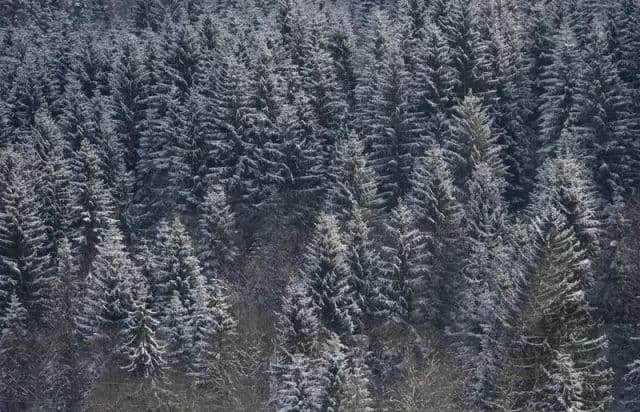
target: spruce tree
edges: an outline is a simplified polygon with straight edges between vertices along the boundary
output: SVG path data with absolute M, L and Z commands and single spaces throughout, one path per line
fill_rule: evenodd
M 202 266 L 204 276 L 208 279 L 219 278 L 228 279 L 233 270 L 233 266 L 239 254 L 239 249 L 237 243 L 236 216 L 229 205 L 223 188 L 218 185 L 210 186 L 204 201 L 200 206 L 198 224 L 198 240 L 197 244 L 198 258 Z
M 402 201 L 397 207 L 392 210 L 389 220 L 385 224 L 388 242 L 382 249 L 381 259 L 383 290 L 383 294 L 386 298 L 383 304 L 383 311 L 394 321 L 403 326 L 415 325 L 433 317 L 433 310 L 438 305 L 431 293 L 437 292 L 426 288 L 429 282 L 428 275 L 426 243 L 421 233 L 416 229 L 414 219 L 410 210 Z
M 10 151 L 5 155 L 2 191 L 0 195 L 2 207 L 0 213 L 0 262 L 2 270 L 0 277 L 0 314 L 3 314 L 10 302 L 11 296 L 15 294 L 28 315 L 26 319 L 30 327 L 36 325 L 42 320 L 50 303 L 50 283 L 55 265 L 46 254 L 52 247 L 47 237 L 47 229 L 39 214 L 36 196 L 31 187 L 30 168 L 27 163 L 31 157 L 25 153 L 23 158 Z
M 441 322 L 447 309 L 455 301 L 455 280 L 459 264 L 459 252 L 456 246 L 461 238 L 462 208 L 456 197 L 456 191 L 451 174 L 445 160 L 444 152 L 439 146 L 435 146 L 427 152 L 425 157 L 419 160 L 412 177 L 412 189 L 408 197 L 408 206 L 413 214 L 416 226 L 424 237 L 429 258 L 428 262 L 430 269 L 429 277 L 432 286 L 437 293 L 441 306 L 436 308 L 436 321 Z
M 30 380 L 30 372 L 25 366 L 29 365 L 28 340 L 28 331 L 27 327 L 28 317 L 27 311 L 23 306 L 16 293 L 12 293 L 0 318 L 1 331 L 0 336 L 0 404 L 9 409 L 23 409 L 28 401 L 28 394 L 31 389 Z
M 470 93 L 458 107 L 456 117 L 452 126 L 452 135 L 447 148 L 450 159 L 454 181 L 459 189 L 463 189 L 465 184 L 470 178 L 475 168 L 481 163 L 485 163 L 498 175 L 504 175 L 505 167 L 501 157 L 502 147 L 498 145 L 496 137 L 492 132 L 492 122 L 479 98 Z
M 71 213 L 72 217 L 70 229 L 71 233 L 70 237 L 74 248 L 80 257 L 81 272 L 87 272 L 96 253 L 97 244 L 103 240 L 103 232 L 108 229 L 114 222 L 113 206 L 114 204 L 112 194 L 104 187 L 104 175 L 101 167 L 101 163 L 95 147 L 87 140 L 83 140 L 80 149 L 76 154 L 72 162 L 72 177 L 71 186 L 73 193 L 71 205 Z
M 134 171 L 139 159 L 139 149 L 143 131 L 146 126 L 147 112 L 147 100 L 148 95 L 146 74 L 140 54 L 132 39 L 127 39 L 120 48 L 121 53 L 112 73 L 110 82 L 112 91 L 111 118 L 114 125 L 114 130 L 126 151 L 126 171 Z
M 162 375 L 165 365 L 163 343 L 156 337 L 158 322 L 152 309 L 152 300 L 147 286 L 144 281 L 140 284 L 135 286 L 136 290 L 132 308 L 128 311 L 126 319 L 126 328 L 121 332 L 124 339 L 120 351 L 127 357 L 127 363 L 122 367 L 133 375 L 146 379 L 153 379 Z
M 522 312 L 522 329 L 520 333 L 521 357 L 516 359 L 520 372 L 518 376 L 519 405 L 528 409 L 559 409 L 605 410 L 612 400 L 610 374 L 605 354 L 608 339 L 599 332 L 589 304 L 586 299 L 585 280 L 590 277 L 591 266 L 586 254 L 586 250 L 577 239 L 571 226 L 567 226 L 567 222 L 561 211 L 552 206 L 542 210 L 531 226 L 534 232 L 527 279 L 529 294 L 527 303 Z
M 410 116 L 408 100 L 409 92 L 409 78 L 398 48 L 393 48 L 385 59 L 380 71 L 379 85 L 371 98 L 376 104 L 370 126 L 371 130 L 367 133 L 365 144 L 369 162 L 378 175 L 378 188 L 375 203 L 378 208 L 388 210 L 394 207 L 402 196 L 410 190 L 410 176 L 413 169 L 414 159 L 423 149 L 411 129 Z
M 294 354 L 290 361 L 281 367 L 283 369 L 279 378 L 276 391 L 277 411 L 282 412 L 309 411 L 321 411 L 323 406 L 322 403 L 322 383 L 312 363 L 305 355 L 299 354 Z
M 297 353 L 309 355 L 313 354 L 317 349 L 321 332 L 321 325 L 319 317 L 319 309 L 313 300 L 307 295 L 305 286 L 299 283 L 295 283 L 288 286 L 280 310 L 277 315 L 278 319 L 277 327 L 283 351 L 290 354 Z
M 125 249 L 122 235 L 117 227 L 113 225 L 104 231 L 103 237 L 96 247 L 96 255 L 89 273 L 84 282 L 86 288 L 83 298 L 82 307 L 77 319 L 77 326 L 86 342 L 100 342 L 105 340 L 112 345 L 117 338 L 118 334 L 124 330 L 128 314 L 132 307 L 134 297 L 132 289 L 139 279 L 137 271 Z
M 315 226 L 315 231 L 304 258 L 305 263 L 301 273 L 308 289 L 308 294 L 319 308 L 320 318 L 326 328 L 336 333 L 350 335 L 354 327 L 351 312 L 353 308 L 353 302 L 349 285 L 350 273 L 345 257 L 345 248 L 343 240 L 338 230 L 337 222 L 334 216 L 321 214 Z
M 555 46 L 552 53 L 552 63 L 547 66 L 542 76 L 542 81 L 544 92 L 541 97 L 542 103 L 541 107 L 542 113 L 540 120 L 540 142 L 538 143 L 539 159 L 543 159 L 555 150 L 564 128 L 571 126 L 570 119 L 570 114 L 576 104 L 575 98 L 578 75 L 578 69 L 580 62 L 574 35 L 569 27 L 563 25 L 555 37 L 554 42 Z M 542 160 L 538 160 L 539 165 Z
M 350 272 L 349 283 L 355 310 L 352 311 L 354 324 L 357 330 L 366 330 L 367 326 L 372 324 L 375 316 L 379 314 L 384 298 L 381 294 L 381 285 L 378 278 L 380 271 L 380 257 L 375 247 L 372 234 L 371 223 L 366 217 L 365 210 L 357 205 L 353 205 L 352 218 L 346 225 L 346 257 Z

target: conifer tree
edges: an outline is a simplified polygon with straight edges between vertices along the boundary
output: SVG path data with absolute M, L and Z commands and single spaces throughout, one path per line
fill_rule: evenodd
M 313 354 L 319 342 L 319 337 L 321 333 L 321 325 L 319 317 L 319 309 L 311 297 L 307 295 L 304 285 L 295 283 L 288 286 L 278 316 L 278 322 L 277 326 L 282 348 L 286 353 L 297 353 L 309 355 Z
M 100 242 L 96 247 L 96 255 L 89 273 L 85 281 L 86 288 L 82 304 L 82 308 L 77 319 L 77 326 L 84 339 L 88 342 L 97 342 L 105 340 L 117 339 L 118 334 L 124 330 L 128 314 L 132 307 L 134 297 L 132 289 L 139 279 L 138 272 L 125 249 L 122 235 L 116 225 L 111 225 L 105 232 Z
M 59 343 L 59 348 L 54 346 L 50 349 L 53 353 L 45 365 L 49 396 L 54 400 L 54 404 L 62 408 L 73 409 L 83 404 L 89 383 L 89 372 L 86 364 L 81 357 L 83 353 L 80 349 L 76 321 L 81 305 L 80 275 L 77 259 L 72 253 L 71 244 L 66 238 L 62 238 L 57 253 L 58 259 L 55 275 L 52 280 L 52 306 L 47 323 L 53 327 L 53 342 Z
M 169 84 L 173 84 L 179 91 L 180 102 L 185 102 L 190 94 L 191 90 L 196 84 L 198 77 L 198 72 L 202 56 L 197 40 L 190 25 L 179 25 L 171 32 L 166 35 L 166 40 L 164 44 L 165 77 Z
M 384 290 L 383 294 L 386 298 L 383 307 L 386 313 L 396 322 L 404 326 L 417 324 L 427 319 L 433 319 L 433 310 L 438 304 L 433 297 L 427 294 L 436 291 L 427 289 L 428 281 L 427 254 L 425 240 L 421 233 L 416 229 L 413 217 L 409 208 L 402 201 L 391 213 L 389 220 L 385 225 L 389 242 L 382 249 L 381 263 L 383 274 Z
M 38 213 L 38 207 L 35 194 L 30 186 L 30 168 L 27 164 L 31 156 L 25 153 L 21 159 L 16 153 L 7 152 L 5 160 L 2 190 L 0 196 L 2 207 L 0 213 L 0 263 L 2 270 L 0 277 L 0 315 L 3 314 L 10 302 L 11 296 L 15 294 L 28 315 L 26 319 L 30 328 L 41 321 L 50 303 L 50 281 L 55 267 L 45 253 L 51 249 L 47 236 L 46 228 Z
M 319 309 L 320 317 L 325 327 L 334 332 L 343 335 L 352 333 L 354 327 L 351 313 L 353 305 L 349 283 L 350 274 L 345 257 L 345 249 L 343 241 L 338 230 L 337 222 L 334 216 L 323 214 L 318 217 L 315 227 L 315 232 L 304 258 L 305 263 L 301 274 L 308 289 L 308 293 Z
M 574 125 L 581 149 L 587 154 L 587 162 L 591 170 L 595 170 L 595 180 L 603 197 L 613 203 L 619 202 L 632 182 L 638 160 L 637 153 L 632 142 L 632 134 L 638 125 L 638 118 L 631 113 L 632 105 L 624 85 L 619 78 L 609 55 L 605 54 L 606 44 L 598 32 L 590 36 L 584 57 L 585 65 L 576 86 L 575 104 L 570 114 L 570 122 Z
M 419 160 L 412 177 L 412 190 L 409 194 L 408 205 L 414 217 L 416 226 L 424 237 L 429 258 L 431 286 L 436 290 L 442 307 L 437 308 L 437 321 L 443 321 L 444 310 L 452 304 L 455 298 L 455 280 L 459 264 L 457 245 L 461 238 L 462 208 L 456 197 L 456 189 L 448 166 L 445 161 L 444 152 L 439 146 L 435 146 L 427 152 L 425 157 Z
M 277 403 L 277 408 L 279 412 L 309 411 L 321 411 L 323 406 L 322 403 L 322 384 L 311 362 L 305 355 L 299 354 L 292 355 L 291 361 L 282 367 L 283 370 L 278 380 L 277 393 L 276 397 Z
M 457 114 L 452 126 L 452 135 L 447 147 L 454 180 L 459 189 L 463 189 L 465 184 L 470 178 L 474 170 L 480 163 L 484 163 L 490 167 L 495 175 L 504 175 L 505 169 L 501 156 L 502 147 L 497 144 L 497 140 L 492 131 L 492 121 L 487 114 L 486 109 L 481 103 L 479 98 L 472 94 L 467 96 L 457 109 Z
M 96 253 L 97 244 L 102 241 L 104 231 L 110 228 L 114 221 L 113 208 L 114 203 L 110 192 L 106 190 L 104 183 L 104 175 L 102 171 L 100 159 L 94 146 L 87 140 L 83 140 L 80 149 L 76 154 L 72 162 L 72 179 L 71 186 L 73 193 L 71 208 L 72 219 L 71 224 L 71 239 L 74 248 L 80 257 L 80 270 L 86 274 Z
M 583 286 L 591 271 L 590 262 L 586 259 L 586 251 L 575 236 L 572 226 L 568 226 L 562 212 L 552 206 L 543 211 L 533 222 L 533 246 L 529 263 L 528 286 L 529 294 L 528 303 L 522 312 L 521 357 L 516 361 L 521 369 L 518 378 L 520 398 L 519 403 L 522 407 L 537 409 L 562 409 L 605 410 L 612 400 L 610 374 L 605 356 L 607 338 L 599 333 Z
M 342 410 L 353 412 L 374 412 L 374 403 L 372 393 L 372 378 L 369 369 L 360 353 L 357 351 L 348 355 L 343 372 L 343 381 L 339 396 L 339 403 Z
M 27 311 L 23 306 L 16 293 L 12 293 L 9 298 L 7 306 L 3 311 L 0 321 L 1 328 L 0 339 L 0 405 L 9 409 L 21 409 L 27 404 L 30 387 L 30 371 L 24 367 L 29 364 L 27 347 L 28 331 L 27 327 L 28 317 Z
M 411 132 L 410 115 L 408 102 L 409 90 L 409 82 L 408 75 L 398 49 L 394 47 L 385 58 L 378 81 L 380 85 L 371 97 L 377 106 L 371 120 L 371 130 L 366 136 L 365 144 L 369 162 L 378 175 L 378 191 L 375 201 L 376 207 L 383 209 L 390 209 L 394 207 L 402 196 L 410 190 L 410 177 L 414 162 L 414 157 L 420 154 L 422 148 L 414 133 Z
M 128 39 L 120 46 L 122 51 L 111 75 L 112 102 L 111 109 L 111 119 L 114 125 L 114 131 L 118 136 L 125 150 L 127 171 L 133 171 L 137 166 L 141 136 L 146 126 L 147 108 L 146 100 L 148 96 L 146 73 L 140 56 L 140 52 L 133 43 L 133 39 Z
M 210 187 L 204 200 L 200 207 L 198 225 L 198 258 L 202 266 L 204 276 L 208 279 L 219 278 L 226 279 L 232 272 L 233 265 L 237 258 L 239 253 L 237 242 L 236 223 L 236 216 L 229 205 L 223 188 L 217 184 Z
M 490 69 L 485 58 L 486 46 L 480 35 L 476 18 L 477 12 L 475 4 L 468 0 L 451 0 L 448 5 L 441 29 L 448 43 L 453 67 L 455 72 L 454 96 L 461 102 L 471 91 L 482 98 L 484 103 L 489 104 L 492 98 L 493 90 L 490 81 Z
M 601 214 L 598 199 L 595 193 L 591 179 L 582 162 L 573 155 L 568 149 L 563 149 L 563 153 L 558 159 L 546 161 L 539 173 L 537 180 L 537 189 L 533 196 L 533 203 L 531 209 L 531 215 L 537 214 L 546 207 L 550 205 L 554 207 L 563 214 L 568 225 L 573 226 L 574 234 L 581 244 L 589 253 L 590 258 L 593 259 L 600 248 L 600 240 L 602 227 Z
M 426 139 L 429 144 L 444 144 L 449 132 L 453 104 L 452 93 L 455 81 L 450 54 L 447 43 L 437 25 L 432 24 L 427 27 L 426 39 L 417 44 L 416 61 L 411 87 L 412 91 L 411 99 L 412 127 L 414 132 L 421 136 L 421 140 Z
M 137 284 L 132 308 L 128 311 L 126 319 L 126 328 L 122 331 L 123 343 L 120 350 L 127 358 L 127 364 L 122 368 L 135 375 L 147 379 L 153 379 L 163 374 L 165 363 L 163 356 L 163 345 L 156 335 L 158 322 L 152 309 L 152 300 L 147 286 L 144 281 L 138 285 Z
M 350 272 L 350 289 L 355 308 L 352 312 L 355 329 L 364 329 L 371 324 L 375 317 L 379 312 L 384 299 L 381 295 L 381 286 L 378 277 L 380 273 L 380 257 L 375 247 L 371 233 L 370 221 L 366 219 L 365 210 L 357 205 L 353 205 L 352 219 L 346 224 L 346 257 Z
M 564 128 L 571 126 L 570 119 L 570 114 L 576 103 L 575 99 L 578 76 L 579 58 L 575 42 L 574 36 L 569 27 L 563 25 L 555 37 L 554 42 L 555 46 L 552 53 L 552 63 L 547 66 L 542 76 L 542 82 L 544 89 L 542 97 L 540 127 L 539 158 L 544 159 L 549 153 L 554 153 L 562 132 Z
M 362 144 L 355 134 L 350 134 L 348 138 L 339 143 L 334 161 L 329 166 L 329 182 L 328 195 L 325 207 L 342 220 L 348 220 L 352 215 L 354 207 L 359 207 L 364 214 L 372 214 L 371 209 L 374 205 L 376 186 L 375 173 L 368 164 L 364 156 Z

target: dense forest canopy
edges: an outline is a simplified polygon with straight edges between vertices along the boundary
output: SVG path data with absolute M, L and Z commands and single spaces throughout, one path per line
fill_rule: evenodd
M 0 2 L 0 410 L 347 411 L 640 411 L 640 4 L 635 0 L 13 0 Z

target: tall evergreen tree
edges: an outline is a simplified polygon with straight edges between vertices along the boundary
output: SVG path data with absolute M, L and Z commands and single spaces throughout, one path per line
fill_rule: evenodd
M 552 206 L 542 211 L 533 223 L 534 233 L 531 256 L 529 260 L 528 286 L 529 294 L 528 302 L 522 313 L 522 328 L 520 342 L 518 389 L 521 396 L 519 403 L 522 407 L 537 409 L 559 409 L 605 410 L 612 400 L 610 374 L 605 356 L 607 338 L 599 333 L 590 306 L 586 300 L 585 279 L 590 277 L 591 268 L 584 249 L 574 234 L 573 228 L 567 227 L 565 218 L 561 212 Z
M 342 335 L 352 333 L 354 327 L 351 312 L 353 308 L 353 303 L 349 286 L 350 273 L 345 257 L 345 248 L 343 240 L 338 230 L 337 222 L 334 216 L 323 214 L 318 217 L 313 238 L 308 246 L 305 256 L 305 263 L 301 273 L 313 302 L 319 307 L 320 317 L 325 327 L 332 331 Z
M 427 288 L 429 280 L 428 275 L 426 243 L 421 233 L 416 229 L 413 217 L 409 208 L 402 201 L 392 212 L 386 226 L 388 234 L 389 244 L 382 248 L 381 261 L 383 284 L 383 294 L 386 298 L 383 304 L 384 310 L 390 318 L 404 326 L 419 324 L 425 320 L 433 318 L 433 311 L 437 304 L 434 298 L 428 294 L 435 291 Z
M 0 214 L 0 263 L 3 271 L 0 277 L 0 314 L 4 314 L 10 302 L 11 296 L 15 294 L 27 314 L 28 327 L 34 327 L 41 321 L 50 304 L 50 282 L 55 267 L 45 253 L 51 249 L 47 235 L 47 228 L 39 216 L 35 193 L 30 187 L 30 168 L 27 163 L 31 158 L 26 153 L 22 159 L 17 153 L 5 153 L 2 191 L 0 195 L 2 207 Z

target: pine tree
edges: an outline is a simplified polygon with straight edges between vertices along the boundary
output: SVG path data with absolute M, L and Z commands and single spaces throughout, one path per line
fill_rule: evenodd
M 99 125 L 96 121 L 95 103 L 88 99 L 82 91 L 80 83 L 76 80 L 72 80 L 66 90 L 61 102 L 61 112 L 58 123 L 63 134 L 73 152 L 78 152 L 81 148 L 82 141 L 87 140 L 96 146 L 100 146 L 99 133 L 98 134 Z
M 383 307 L 393 321 L 397 322 L 403 326 L 414 325 L 432 317 L 434 308 L 437 307 L 437 302 L 427 295 L 428 269 L 426 265 L 427 255 L 425 239 L 415 226 L 414 220 L 410 210 L 402 201 L 391 213 L 389 220 L 385 225 L 387 233 L 388 244 L 382 248 L 381 264 L 385 301 Z
M 485 164 L 479 164 L 468 186 L 468 199 L 465 205 L 465 253 L 461 269 L 460 290 L 458 297 L 456 327 L 461 337 L 459 355 L 470 378 L 465 395 L 469 405 L 478 405 L 484 410 L 494 409 L 498 390 L 498 384 L 509 346 L 516 306 L 519 302 L 522 272 L 518 265 L 517 255 L 510 242 L 510 229 L 507 225 L 507 207 L 502 195 L 506 184 L 502 178 L 494 175 L 492 169 Z
M 166 35 L 164 46 L 165 75 L 168 82 L 176 87 L 179 91 L 180 102 L 185 102 L 190 94 L 192 89 L 196 84 L 198 77 L 198 72 L 202 56 L 195 36 L 190 25 L 182 25 L 177 27 Z
M 57 252 L 58 260 L 57 271 L 52 280 L 52 309 L 47 323 L 54 329 L 52 342 L 59 343 L 59 348 L 54 346 L 50 349 L 52 353 L 45 366 L 47 379 L 47 384 L 51 385 L 48 390 L 50 398 L 54 400 L 54 404 L 61 408 L 72 409 L 82 406 L 89 384 L 89 372 L 82 358 L 83 353 L 80 349 L 76 324 L 76 318 L 79 313 L 81 301 L 80 278 L 79 268 L 76 257 L 72 254 L 71 245 L 67 238 L 62 238 Z
M 0 316 L 5 311 L 12 295 L 15 294 L 28 314 L 27 321 L 30 327 L 36 325 L 41 321 L 50 303 L 50 282 L 54 267 L 46 253 L 51 247 L 47 238 L 47 229 L 38 213 L 37 199 L 31 187 L 30 170 L 28 163 L 31 157 L 26 153 L 22 159 L 10 151 L 6 155 L 3 176 L 4 180 L 0 194 L 2 208 L 0 214 L 0 263 L 2 270 L 0 277 Z
M 330 215 L 322 214 L 318 218 L 315 228 L 315 232 L 304 258 L 305 263 L 301 273 L 308 289 L 308 294 L 319 309 L 320 317 L 325 327 L 338 334 L 349 334 L 353 332 L 354 325 L 351 315 L 353 305 L 349 283 L 350 274 L 345 257 L 344 243 L 339 233 L 336 218 Z
M 346 361 L 346 364 L 343 370 L 343 383 L 340 389 L 339 402 L 341 410 L 352 412 L 374 412 L 374 403 L 372 393 L 372 377 L 368 367 L 365 363 L 362 355 L 357 351 L 350 354 Z
M 200 216 L 198 222 L 198 257 L 202 267 L 204 276 L 208 279 L 218 278 L 227 279 L 232 272 L 233 265 L 239 254 L 237 242 L 236 217 L 228 203 L 224 190 L 221 186 L 213 185 L 208 191 L 203 203 L 200 207 Z
M 158 0 L 136 0 L 133 6 L 133 10 L 132 10 L 135 26 L 140 30 L 150 29 L 154 31 L 158 30 L 161 24 L 162 20 L 160 9 L 160 5 Z
M 635 360 L 628 365 L 627 366 L 627 372 L 624 376 L 625 384 L 626 382 L 625 393 L 626 395 L 623 403 L 625 407 L 636 408 L 640 403 L 640 398 L 638 388 L 640 385 L 640 360 Z
M 505 169 L 502 159 L 502 147 L 497 144 L 496 137 L 492 132 L 492 121 L 489 117 L 479 98 L 472 94 L 467 96 L 457 109 L 457 114 L 452 126 L 452 136 L 447 148 L 450 159 L 454 181 L 459 189 L 463 189 L 465 184 L 470 178 L 474 170 L 480 163 L 484 163 L 490 167 L 495 175 L 504 175 Z

